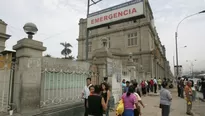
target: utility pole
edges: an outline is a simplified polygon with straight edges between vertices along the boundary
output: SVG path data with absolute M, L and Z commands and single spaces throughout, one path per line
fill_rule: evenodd
M 176 65 L 177 71 L 176 69 L 177 75 L 176 73 L 177 77 L 176 77 L 177 79 L 179 74 L 179 70 L 178 57 L 178 29 L 180 25 L 184 20 L 196 15 L 200 14 L 205 13 L 205 10 L 202 11 L 191 15 L 190 15 L 184 18 L 178 23 L 175 34 L 175 38 L 176 52 Z
M 96 4 L 101 1 L 103 0 L 93 1 L 95 0 L 88 0 L 87 3 L 87 12 L 86 17 L 87 23 L 88 25 L 88 20 L 90 9 L 91 6 Z M 87 27 L 86 29 L 86 61 L 88 61 L 88 51 L 89 53 L 88 49 L 89 45 L 88 46 L 89 35 L 89 31 L 90 31 Z

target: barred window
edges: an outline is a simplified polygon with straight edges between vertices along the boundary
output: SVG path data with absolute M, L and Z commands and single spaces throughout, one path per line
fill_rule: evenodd
M 136 33 L 132 33 L 128 34 L 128 46 L 136 46 L 137 44 L 137 31 Z

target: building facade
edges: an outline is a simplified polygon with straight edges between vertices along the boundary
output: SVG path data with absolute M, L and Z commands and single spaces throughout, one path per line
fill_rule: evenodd
M 112 53 L 113 57 L 117 57 L 122 61 L 125 67 L 127 61 L 130 57 L 130 53 L 132 56 L 133 62 L 137 64 L 137 66 L 143 70 L 146 77 L 147 78 L 155 77 L 162 78 L 166 77 L 168 72 L 170 72 L 170 68 L 168 69 L 166 56 L 166 52 L 165 48 L 162 44 L 159 37 L 154 24 L 154 19 L 152 11 L 148 0 L 143 0 L 144 12 L 144 17 L 139 17 L 129 18 L 124 21 L 120 21 L 116 23 L 106 24 L 100 27 L 94 28 L 89 30 L 88 55 L 88 61 L 92 61 L 95 56 L 96 52 L 100 49 L 103 43 L 102 41 L 106 40 L 107 44 L 107 48 L 111 54 Z M 80 19 L 79 26 L 79 36 L 77 40 L 78 42 L 78 60 L 83 61 L 86 59 L 86 41 L 87 23 L 87 19 Z M 135 79 L 136 78 L 141 75 L 136 75 Z
M 3 21 L 0 19 L 0 52 L 4 50 L 5 48 L 5 44 L 6 40 L 10 38 L 10 35 L 6 34 L 6 32 L 7 24 Z

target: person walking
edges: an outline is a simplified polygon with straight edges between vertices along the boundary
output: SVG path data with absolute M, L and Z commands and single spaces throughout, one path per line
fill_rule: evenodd
M 186 86 L 185 87 L 185 92 L 186 98 L 187 104 L 186 102 L 187 106 L 187 110 L 186 114 L 189 115 L 193 115 L 192 110 L 191 112 L 192 108 L 192 99 L 193 93 L 191 88 L 192 82 L 190 81 L 188 81 Z
M 201 87 L 203 95 L 203 99 L 205 100 L 205 78 L 204 77 L 200 79 L 202 80 L 201 84 Z
M 145 106 L 142 101 L 141 97 L 140 92 L 137 88 L 137 85 L 139 84 L 135 83 L 133 84 L 135 89 L 134 95 L 135 94 L 138 100 L 138 104 L 139 102 L 141 104 L 144 109 L 145 107 Z M 134 110 L 134 116 L 139 116 L 143 113 L 141 113 L 141 109 L 139 105 L 138 106 L 137 108 L 135 105 Z
M 109 116 L 109 112 L 110 104 L 109 105 L 110 96 L 109 85 L 108 87 L 107 83 L 102 83 L 101 86 L 101 95 L 104 99 L 107 107 L 107 110 L 103 113 L 107 116 Z
M 162 83 L 162 88 L 160 92 L 160 107 L 162 110 L 162 116 L 169 116 L 171 103 L 172 99 L 172 96 L 169 90 L 166 89 L 167 85 L 166 83 Z
M 151 92 L 150 91 L 150 81 L 147 80 L 147 85 L 148 83 L 147 89 L 147 93 Z
M 128 81 L 126 81 L 126 86 L 124 92 L 124 93 L 128 92 L 129 86 L 130 86 L 130 82 Z
M 124 78 L 122 81 L 122 95 L 126 90 L 125 91 L 126 88 L 126 82 Z
M 191 84 L 192 93 L 193 93 L 192 97 L 192 101 L 195 101 L 196 99 L 196 87 L 195 89 L 194 81 L 192 80 L 190 80 Z
M 82 92 L 82 98 L 84 99 L 84 103 L 85 111 L 84 116 L 88 116 L 87 109 L 87 103 L 88 97 L 90 94 L 90 89 L 89 91 L 90 86 L 92 86 L 91 82 L 91 78 L 87 78 L 86 80 L 86 84 Z
M 99 85 L 95 85 L 94 88 L 94 94 L 89 96 L 88 97 L 87 107 L 88 111 L 86 112 L 88 112 L 88 116 L 103 116 L 103 111 L 106 111 L 107 110 L 107 106 L 104 99 L 100 94 L 101 90 Z
M 142 93 L 145 97 L 146 94 L 146 85 L 145 81 L 142 81 L 141 83 Z
M 157 83 L 156 76 L 153 81 L 154 83 L 154 93 L 157 93 Z
M 133 84 L 134 88 L 134 92 L 138 93 L 138 94 L 141 98 L 140 88 L 139 90 L 138 83 L 136 82 Z
M 180 81 L 180 86 L 181 94 L 180 92 L 181 98 L 184 98 L 184 87 L 185 87 L 184 83 L 184 79 L 182 78 Z
M 179 77 L 178 76 L 177 85 L 178 97 L 182 96 L 181 95 L 181 91 L 180 82 L 181 78 Z
M 153 92 L 154 84 L 154 82 L 152 78 L 151 78 L 150 82 L 150 86 L 151 92 Z
M 131 86 L 128 88 L 128 92 L 127 92 L 122 95 L 122 99 L 124 104 L 124 111 L 122 116 L 134 116 L 134 104 L 137 108 L 138 106 L 138 100 L 136 96 L 134 94 L 134 88 L 135 87 Z
M 158 90 L 161 90 L 161 85 L 162 81 L 160 77 L 157 82 L 158 84 Z

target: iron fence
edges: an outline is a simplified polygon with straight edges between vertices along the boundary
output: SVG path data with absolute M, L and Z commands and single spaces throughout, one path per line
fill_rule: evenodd
M 69 68 L 66 68 L 63 66 L 60 67 L 55 65 L 52 68 L 44 67 L 42 73 L 42 82 L 41 89 L 42 87 L 41 98 L 41 107 L 47 107 L 55 105 L 64 104 L 72 104 L 77 102 L 81 102 L 81 100 L 82 90 L 86 83 L 86 79 L 89 75 L 88 70 L 79 69 L 66 70 Z

